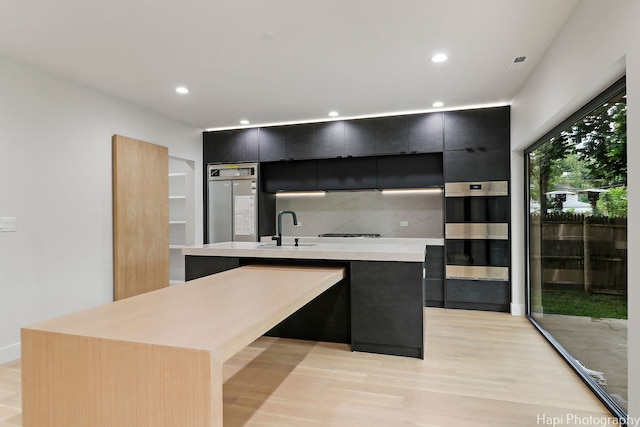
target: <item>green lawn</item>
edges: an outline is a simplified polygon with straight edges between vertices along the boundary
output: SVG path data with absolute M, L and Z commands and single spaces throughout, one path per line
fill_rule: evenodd
M 554 314 L 560 314 L 601 318 L 606 318 L 627 319 L 627 303 L 626 296 L 599 294 L 593 294 L 582 291 L 560 290 L 543 290 L 542 295 L 542 304 L 545 313 Z

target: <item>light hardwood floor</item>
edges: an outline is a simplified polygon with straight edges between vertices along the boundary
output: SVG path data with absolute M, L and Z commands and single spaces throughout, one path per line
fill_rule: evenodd
M 540 425 L 553 426 L 553 416 L 557 426 L 586 426 L 615 425 L 606 409 L 529 323 L 526 319 L 507 314 L 460 310 L 426 309 L 426 360 L 350 352 L 347 345 L 262 337 L 225 363 L 224 408 L 224 427 L 257 426 L 364 426 L 368 427 L 425 426 L 524 427 Z M 0 366 L 0 426 L 10 427 L 20 426 L 20 362 L 16 361 Z

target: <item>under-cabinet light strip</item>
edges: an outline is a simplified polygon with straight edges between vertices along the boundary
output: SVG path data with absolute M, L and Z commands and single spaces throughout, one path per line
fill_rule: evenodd
M 438 193 L 442 192 L 442 188 L 431 188 L 427 189 L 402 189 L 384 190 L 380 191 L 384 194 L 415 194 L 434 193 Z
M 306 196 L 310 197 L 317 196 L 323 196 L 327 193 L 323 191 L 313 191 L 311 192 L 280 192 L 276 193 L 276 197 L 291 197 Z

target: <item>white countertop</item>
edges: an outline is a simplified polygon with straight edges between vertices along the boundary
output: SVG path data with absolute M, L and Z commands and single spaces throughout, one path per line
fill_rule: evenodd
M 267 258 L 299 259 L 351 260 L 376 261 L 424 262 L 425 250 L 426 245 L 443 246 L 443 239 L 411 238 L 333 238 L 299 237 L 299 246 L 294 246 L 294 237 L 284 237 L 282 246 L 278 247 L 273 241 L 263 238 L 263 242 L 225 242 L 187 247 L 182 250 L 183 255 Z

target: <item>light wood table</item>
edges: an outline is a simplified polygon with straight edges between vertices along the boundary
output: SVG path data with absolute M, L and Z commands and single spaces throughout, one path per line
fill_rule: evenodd
M 23 427 L 124 427 L 161 426 L 222 427 L 222 365 L 226 360 L 284 319 L 345 277 L 345 269 L 337 267 L 300 267 L 251 265 L 209 276 L 179 285 L 136 296 L 22 329 L 22 373 Z

